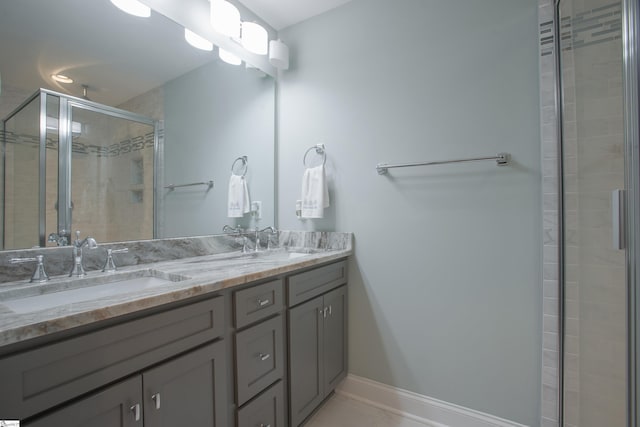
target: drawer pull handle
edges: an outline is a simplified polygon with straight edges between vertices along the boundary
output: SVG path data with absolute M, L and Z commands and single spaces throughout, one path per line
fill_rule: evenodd
M 261 353 L 260 352 L 259 357 L 261 361 L 265 361 L 269 359 L 272 356 L 269 353 L 265 354 Z
M 271 427 L 271 425 L 269 424 L 265 424 L 261 423 L 260 426 L 261 427 Z
M 160 393 L 156 393 L 151 396 L 151 397 L 154 402 L 155 402 L 155 406 L 156 410 L 159 410 L 161 406 L 161 400 Z
M 133 413 L 135 422 L 140 421 L 141 413 L 140 409 L 140 405 L 139 403 L 130 407 L 130 409 Z
M 259 306 L 262 307 L 266 306 L 266 305 L 270 304 L 270 300 L 269 299 L 261 300 L 263 299 L 258 299 L 257 301 Z

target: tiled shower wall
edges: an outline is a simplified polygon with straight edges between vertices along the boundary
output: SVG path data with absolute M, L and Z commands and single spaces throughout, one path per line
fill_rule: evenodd
M 625 422 L 625 302 L 624 253 L 610 248 L 611 232 L 609 198 L 610 189 L 623 187 L 624 178 L 622 94 L 621 3 L 598 0 L 562 1 L 561 33 L 563 93 L 565 216 L 565 283 L 564 425 L 569 427 L 622 426 Z M 558 161 L 555 86 L 555 58 L 553 34 L 553 0 L 539 0 L 540 46 L 540 84 L 544 217 L 543 348 L 541 426 L 558 426 L 558 323 Z
M 539 60 L 540 74 L 541 142 L 543 193 L 543 285 L 543 323 L 542 327 L 543 335 L 541 418 L 541 427 L 558 427 L 558 363 L 559 359 L 558 346 L 558 269 L 558 243 L 559 239 L 558 220 L 558 160 L 555 83 L 556 73 L 553 25 L 554 7 L 553 0 L 539 0 L 540 55 Z

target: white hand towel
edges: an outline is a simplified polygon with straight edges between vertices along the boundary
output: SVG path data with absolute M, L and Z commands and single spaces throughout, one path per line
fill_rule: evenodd
M 324 209 L 330 206 L 329 196 L 327 183 L 324 166 L 322 165 L 315 167 L 306 169 L 303 176 L 302 183 L 302 193 L 301 197 L 302 203 L 302 218 L 323 218 L 324 214 Z
M 233 218 L 241 217 L 250 211 L 250 204 L 248 188 L 246 181 L 243 176 L 232 174 L 229 181 L 228 200 L 228 217 Z

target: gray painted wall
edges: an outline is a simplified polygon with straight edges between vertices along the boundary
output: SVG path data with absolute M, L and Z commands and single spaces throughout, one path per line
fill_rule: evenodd
M 225 224 L 247 227 L 274 225 L 274 143 L 275 83 L 272 78 L 261 76 L 255 71 L 229 65 L 217 60 L 165 84 L 165 110 L 164 182 L 176 184 L 214 180 L 215 187 L 206 193 L 204 186 L 163 191 L 164 214 L 161 237 L 167 237 L 219 234 Z M 243 219 L 227 218 L 227 197 L 231 166 L 235 159 L 244 155 L 248 156 L 249 168 L 246 176 L 251 200 L 262 201 L 263 217 L 258 224 L 247 214 Z
M 292 68 L 281 75 L 278 96 L 278 220 L 280 228 L 354 231 L 357 250 L 350 270 L 350 373 L 529 425 L 539 425 L 541 345 L 541 210 L 537 54 L 537 2 L 533 0 L 486 0 L 478 3 L 460 0 L 358 0 L 282 31 L 280 36 L 292 49 Z M 299 198 L 303 154 L 310 144 L 326 143 L 332 203 L 324 219 L 300 221 L 294 215 L 295 200 Z M 397 170 L 379 177 L 374 166 L 379 162 L 405 162 L 491 155 L 503 151 L 513 154 L 514 164 L 500 169 L 490 162 Z

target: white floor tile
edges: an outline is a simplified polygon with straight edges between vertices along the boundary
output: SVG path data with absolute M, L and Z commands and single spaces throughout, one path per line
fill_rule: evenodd
M 425 427 L 425 424 L 420 423 L 380 409 L 364 403 L 335 394 L 314 414 L 304 427 Z

